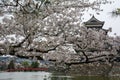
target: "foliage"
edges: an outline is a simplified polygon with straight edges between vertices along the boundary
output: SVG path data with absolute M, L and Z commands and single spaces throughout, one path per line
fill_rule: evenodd
M 6 70 L 8 66 L 7 65 L 6 63 L 1 61 L 0 64 L 0 71 Z
M 32 62 L 31 67 L 34 68 L 38 68 L 39 67 L 39 63 L 36 61 L 34 62 Z
M 28 61 L 24 61 L 23 63 L 22 61 L 22 65 L 26 68 L 30 67 L 30 65 Z
M 120 8 L 117 8 L 118 12 L 120 12 Z
M 115 16 L 116 17 L 120 15 L 120 8 L 118 8 L 112 11 L 112 16 L 114 17 Z
M 15 69 L 15 65 L 14 60 L 11 60 L 9 64 L 8 65 L 8 69 Z
M 107 0 L 96 0 L 95 2 L 91 3 L 87 0 L 74 0 L 76 1 L 68 0 L 23 0 L 23 2 L 20 2 L 21 0 L 18 1 L 19 6 L 13 6 L 7 5 L 11 9 L 13 13 L 11 18 L 4 18 L 3 23 L 0 24 L 0 36 L 5 42 L 3 43 L 4 47 L 3 48 L 5 52 L 4 53 L 8 54 L 15 53 L 12 55 L 22 55 L 27 56 L 39 53 L 40 54 L 45 53 L 43 59 L 50 59 L 50 54 L 52 54 L 51 58 L 55 58 L 54 59 L 60 61 L 67 61 L 69 60 L 72 53 L 77 54 L 79 54 L 85 57 L 87 59 L 83 61 L 87 63 L 89 57 L 88 54 L 95 53 L 98 57 L 98 54 L 102 54 L 115 53 L 116 55 L 116 47 L 113 47 L 114 43 L 112 42 L 114 42 L 113 38 L 109 37 L 103 29 L 98 31 L 97 30 L 85 29 L 87 28 L 81 26 L 82 18 L 81 20 L 83 13 L 82 13 L 85 9 L 90 7 L 96 10 L 100 11 L 100 7 L 99 9 L 101 3 L 107 3 Z M 10 35 L 15 35 L 15 40 L 14 42 L 10 41 L 12 39 L 7 37 Z M 5 9 L 9 12 L 8 8 L 6 9 L 6 5 L 4 5 L 5 7 L 1 10 L 3 14 Z M 50 3 L 49 5 L 46 3 Z M 94 56 L 94 54 L 91 55 Z M 34 65 L 34 64 L 35 63 L 31 64 Z M 34 1 L 39 1 L 37 2 Z

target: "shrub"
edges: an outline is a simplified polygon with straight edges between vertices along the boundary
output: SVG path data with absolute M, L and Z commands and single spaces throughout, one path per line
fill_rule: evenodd
M 15 65 L 13 60 L 12 59 L 8 65 L 8 69 L 15 69 Z
M 39 63 L 36 61 L 34 62 L 32 62 L 31 67 L 34 68 L 38 68 L 39 67 Z
M 22 61 L 22 65 L 26 68 L 30 67 L 30 65 L 28 61 L 24 61 L 23 63 Z

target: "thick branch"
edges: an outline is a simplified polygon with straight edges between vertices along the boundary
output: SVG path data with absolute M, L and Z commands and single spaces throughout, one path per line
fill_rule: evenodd
M 30 34 L 28 34 L 25 39 L 23 39 L 20 43 L 16 45 L 12 45 L 12 47 L 21 47 L 21 46 L 30 36 Z
M 33 52 L 31 51 L 35 52 L 48 53 L 50 51 L 56 50 L 56 48 L 60 45 L 57 45 L 53 48 L 51 48 L 47 50 L 34 49 L 32 49 L 32 48 L 26 51 L 31 52 Z

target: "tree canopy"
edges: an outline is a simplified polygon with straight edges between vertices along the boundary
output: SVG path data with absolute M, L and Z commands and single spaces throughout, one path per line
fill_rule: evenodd
M 104 55 L 107 56 L 110 54 L 114 55 L 114 54 L 118 53 L 115 51 L 119 51 L 119 45 L 114 45 L 114 39 L 109 36 L 105 34 L 104 30 L 97 31 L 97 30 L 88 29 L 84 26 L 80 25 L 82 24 L 81 16 L 85 14 L 81 13 L 87 8 L 91 7 L 92 9 L 100 11 L 100 4 L 104 3 L 108 3 L 108 1 L 106 0 L 98 0 L 91 2 L 88 0 L 74 0 L 76 1 L 68 0 L 10 0 L 6 2 L 6 0 L 1 0 L 0 4 L 0 8 L 1 10 L 0 15 L 6 16 L 4 15 L 11 15 L 11 18 L 5 17 L 0 25 L 0 39 L 3 43 L 0 43 L 0 48 L 1 46 L 0 52 L 2 55 L 5 54 L 9 54 L 18 56 L 19 55 L 24 56 L 22 55 L 29 56 L 41 56 L 43 59 L 48 60 L 53 59 L 60 61 L 68 61 L 71 55 L 74 54 L 81 54 L 78 56 L 81 56 L 85 59 L 82 61 L 87 62 L 96 56 L 94 55 L 100 56 Z M 59 58 L 58 55 L 62 55 Z M 89 56 L 87 55 L 93 55 L 91 56 L 87 57 Z M 53 56 L 57 56 L 53 58 Z M 103 55 L 98 55 L 101 54 Z

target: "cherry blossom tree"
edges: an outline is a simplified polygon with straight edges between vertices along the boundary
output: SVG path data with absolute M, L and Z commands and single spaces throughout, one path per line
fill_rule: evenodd
M 14 3 L 10 2 L 3 2 L 6 0 L 2 0 L 1 9 L 4 8 L 1 13 L 1 16 L 3 13 L 3 16 L 7 12 L 11 12 L 12 16 L 11 18 L 4 18 L 3 23 L 1 23 L 0 28 L 0 37 L 5 40 L 4 47 L 5 53 L 7 54 L 11 54 L 16 55 L 20 54 L 24 55 L 25 53 L 26 52 L 32 54 L 32 52 L 36 52 L 40 53 L 39 56 L 41 55 L 46 59 L 48 58 L 45 58 L 47 54 L 58 53 L 60 54 L 63 53 L 63 55 L 71 53 L 72 54 L 79 54 L 79 56 L 84 56 L 85 58 L 84 62 L 86 62 L 90 61 L 90 59 L 88 55 L 94 53 L 100 55 L 100 54 L 109 53 L 108 55 L 112 53 L 112 51 L 116 52 L 115 48 L 113 51 L 113 40 L 107 35 L 106 34 L 104 30 L 96 31 L 97 30 L 87 29 L 85 27 L 81 27 L 81 16 L 85 14 L 81 13 L 87 8 L 91 7 L 92 9 L 100 11 L 100 5 L 101 3 L 105 3 L 109 2 L 107 0 L 97 1 L 90 2 L 89 0 L 78 0 L 74 1 L 70 0 L 23 0 L 14 0 Z M 14 34 L 17 39 L 16 42 L 11 43 L 7 36 L 11 34 Z M 65 56 L 67 62 L 69 60 L 67 56 L 69 55 Z M 60 58 L 57 59 L 60 60 Z M 44 54 L 41 53 L 46 53 Z

